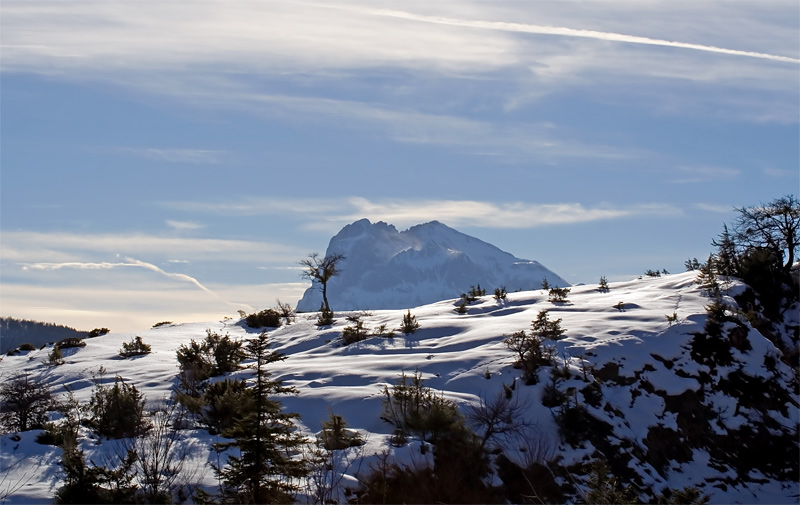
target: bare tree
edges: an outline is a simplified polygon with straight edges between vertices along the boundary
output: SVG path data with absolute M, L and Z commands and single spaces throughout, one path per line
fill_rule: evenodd
M 788 275 L 795 260 L 795 254 L 800 244 L 798 233 L 800 226 L 800 203 L 794 195 L 788 195 L 768 203 L 750 207 L 735 208 L 739 215 L 734 226 L 736 242 L 749 250 L 757 249 L 765 247 L 773 252 L 783 262 L 782 267 L 784 273 Z
M 169 399 L 164 405 L 150 413 L 152 429 L 142 436 L 134 438 L 132 450 L 138 454 L 134 466 L 141 496 L 145 503 L 171 503 L 176 497 L 183 498 L 187 495 L 187 481 L 184 475 L 184 463 L 188 449 L 180 444 L 180 433 L 176 428 L 182 421 L 183 411 L 180 406 L 174 399 Z
M 481 447 L 485 447 L 491 439 L 504 447 L 507 443 L 525 439 L 526 432 L 531 426 L 525 419 L 525 414 L 528 408 L 527 404 L 516 397 L 510 398 L 501 390 L 493 397 L 486 399 L 481 396 L 479 404 L 469 406 L 466 413 L 466 417 L 478 430 L 480 438 Z
M 322 289 L 323 303 L 323 309 L 329 312 L 330 308 L 327 296 L 327 283 L 333 277 L 340 274 L 339 264 L 346 258 L 341 254 L 333 254 L 320 258 L 319 253 L 311 253 L 308 258 L 302 260 L 298 263 L 305 268 L 302 277 L 320 284 Z

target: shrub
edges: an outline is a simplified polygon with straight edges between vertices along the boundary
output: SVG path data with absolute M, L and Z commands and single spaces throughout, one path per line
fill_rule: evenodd
M 486 295 L 485 289 L 481 288 L 480 283 L 476 286 L 471 286 L 469 291 L 466 293 L 462 293 L 461 298 L 468 303 L 475 301 L 480 297 Z
M 416 332 L 420 328 L 420 324 L 417 321 L 415 316 L 411 314 L 409 309 L 406 315 L 404 315 L 400 330 L 401 331 L 406 334 L 410 334 Z
M 14 377 L 0 385 L 0 425 L 5 430 L 17 432 L 21 432 L 44 427 L 47 420 L 48 412 L 56 409 L 56 403 L 52 396 L 48 387 L 43 382 L 32 379 L 29 375 L 25 374 Z
M 335 415 L 332 410 L 328 420 L 322 423 L 322 429 L 318 438 L 318 444 L 322 445 L 326 450 L 338 450 L 362 445 L 363 441 L 358 433 L 352 430 L 347 429 L 347 423 L 341 416 Z
M 290 325 L 295 319 L 295 312 L 291 305 L 281 302 L 280 299 L 276 299 L 277 308 L 273 309 L 280 314 L 280 317 L 284 319 L 285 324 Z
M 215 382 L 208 386 L 201 399 L 201 406 L 198 417 L 201 424 L 205 426 L 211 435 L 224 434 L 230 430 L 246 415 L 252 412 L 253 408 L 252 396 L 244 380 L 225 379 L 225 380 Z
M 325 307 L 323 305 L 318 313 L 317 322 L 317 326 L 327 326 L 333 324 L 334 320 L 334 315 L 333 311 Z
M 614 477 L 607 463 L 603 461 L 599 461 L 592 464 L 589 482 L 589 490 L 586 496 L 588 504 L 615 504 L 638 503 L 639 501 L 634 489 L 629 485 L 624 487 L 617 477 Z
M 109 387 L 98 384 L 93 391 L 89 406 L 91 414 L 90 424 L 99 435 L 114 439 L 134 437 L 143 434 L 149 427 L 144 409 L 145 405 L 145 399 L 135 386 L 127 383 L 117 375 L 114 385 Z
M 111 331 L 107 328 L 95 328 L 88 333 L 88 338 L 93 338 L 104 335 L 109 333 Z
M 389 330 L 387 324 L 382 324 L 376 328 L 373 332 L 374 336 L 385 338 L 394 338 L 394 330 Z
M 369 330 L 361 319 L 362 315 L 355 315 L 345 318 L 353 324 L 344 328 L 342 332 L 342 337 L 344 345 L 347 345 L 364 340 L 368 337 Z
M 549 290 L 550 288 L 549 282 L 548 281 L 546 277 L 544 278 L 542 278 L 541 287 L 541 289 L 545 290 Z
M 560 324 L 562 320 L 561 318 L 554 321 L 549 321 L 549 311 L 543 310 L 538 313 L 536 320 L 532 321 L 531 325 L 533 334 L 541 339 L 559 340 L 562 337 L 566 330 L 561 328 Z
M 60 347 L 56 344 L 48 355 L 48 359 L 44 363 L 50 366 L 56 366 L 61 365 L 65 363 L 62 352 Z
M 500 286 L 502 287 L 496 288 L 494 290 L 494 298 L 498 301 L 505 300 L 507 297 L 507 291 L 505 286 Z
M 574 446 L 587 439 L 591 425 L 592 417 L 585 406 L 567 401 L 567 405 L 562 405 L 557 414 L 555 419 L 560 433 L 564 441 Z
M 565 393 L 558 389 L 558 385 L 556 377 L 551 375 L 551 380 L 544 387 L 542 391 L 542 397 L 541 402 L 543 406 L 550 408 L 558 407 L 564 403 L 567 399 L 567 397 Z
M 256 313 L 248 315 L 245 319 L 247 326 L 251 328 L 261 328 L 265 327 L 276 328 L 281 326 L 281 313 L 273 309 L 266 309 Z
M 36 350 L 36 348 L 33 344 L 29 343 L 23 343 L 16 349 L 19 351 L 32 351 Z
M 571 290 L 568 288 L 560 288 L 556 287 L 549 290 L 549 297 L 548 301 L 553 302 L 566 302 L 568 294 Z
M 429 388 L 423 385 L 423 379 L 417 370 L 411 378 L 402 372 L 399 381 L 390 389 L 384 386 L 383 417 L 404 433 L 415 433 L 425 440 L 435 441 L 446 433 L 463 426 L 463 419 L 454 402 L 436 394 Z
M 599 283 L 598 290 L 602 292 L 608 292 L 609 290 L 608 282 L 605 276 L 601 276 L 599 280 Z
M 157 328 L 159 327 L 173 324 L 172 321 L 161 321 L 163 322 L 159 322 L 153 325 L 152 328 Z
M 68 348 L 72 348 L 85 347 L 86 345 L 82 338 L 76 337 L 69 337 L 59 341 L 56 346 L 62 349 Z
M 649 277 L 661 277 L 661 272 L 657 270 L 646 269 L 645 274 L 646 275 Z
M 616 308 L 620 312 L 624 311 L 624 302 L 621 301 L 619 302 L 612 307 Z
M 468 312 L 466 300 L 462 300 L 458 305 L 455 311 L 459 314 L 465 314 Z
M 507 348 L 515 352 L 517 356 L 517 360 L 514 365 L 523 370 L 523 380 L 529 385 L 537 383 L 537 372 L 541 366 L 552 364 L 554 349 L 551 347 L 543 345 L 542 339 L 537 335 L 533 333 L 527 334 L 524 330 L 520 330 L 506 337 L 503 341 Z
M 177 351 L 177 358 L 181 371 L 190 369 L 198 373 L 203 377 L 198 380 L 204 380 L 210 377 L 217 376 L 237 370 L 240 363 L 244 358 L 241 341 L 231 339 L 228 335 L 222 336 L 207 329 L 207 335 L 204 341 L 200 344 L 192 339 L 189 345 L 181 345 Z
M 123 357 L 129 357 L 148 354 L 151 352 L 151 346 L 143 342 L 141 336 L 135 336 L 135 338 L 129 342 L 123 342 L 119 355 Z

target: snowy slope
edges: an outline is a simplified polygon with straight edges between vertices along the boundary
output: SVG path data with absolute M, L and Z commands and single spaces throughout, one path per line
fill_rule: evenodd
M 509 292 L 539 288 L 545 277 L 551 285 L 565 287 L 569 283 L 537 262 L 520 259 L 476 238 L 466 235 L 435 221 L 415 226 L 400 233 L 394 226 L 383 222 L 371 223 L 365 218 L 344 227 L 330 242 L 326 255 L 343 254 L 342 273 L 328 283 L 329 301 L 333 310 L 403 309 L 458 296 L 474 285 L 479 284 L 490 293 L 496 287 L 505 286 Z M 318 310 L 322 301 L 321 292 L 318 286 L 311 286 L 296 306 L 299 311 L 309 312 Z
M 348 346 L 341 345 L 340 332 L 348 323 L 340 315 L 334 326 L 317 328 L 313 315 L 300 315 L 295 323 L 269 332 L 274 346 L 289 358 L 273 365 L 274 376 L 297 388 L 300 394 L 283 399 L 286 410 L 300 413 L 304 431 L 317 432 L 331 409 L 368 438 L 360 463 L 349 468 L 348 482 L 355 484 L 359 468 L 364 472 L 380 452 L 389 449 L 399 460 L 424 460 L 417 441 L 396 449 L 387 444 L 393 427 L 380 419 L 382 386 L 395 383 L 401 372 L 421 371 L 426 385 L 465 405 L 496 394 L 516 381 L 521 372 L 511 366 L 515 358 L 502 342 L 504 335 L 527 329 L 540 310 L 549 310 L 551 319 L 561 318 L 567 337 L 557 342 L 557 357 L 571 373 L 558 384 L 561 391 L 578 391 L 596 382 L 603 396 L 596 406 L 585 404 L 591 415 L 609 428 L 602 440 L 613 450 L 630 455 L 629 471 L 635 473 L 642 489 L 656 493 L 665 488 L 698 487 L 716 503 L 797 503 L 797 479 L 779 480 L 754 472 L 745 478 L 701 444 L 690 448 L 686 457 L 667 457 L 662 468 L 654 468 L 651 429 L 680 431 L 687 415 L 680 403 L 703 389 L 708 406 L 721 414 L 711 427 L 721 435 L 768 416 L 772 432 L 794 433 L 799 421 L 797 396 L 787 390 L 793 372 L 779 361 L 771 371 L 765 367 L 765 356 L 778 357 L 781 352 L 749 325 L 746 337 L 752 350 L 745 353 L 734 350 L 735 363 L 717 372 L 720 378 L 739 370 L 751 377 L 771 378 L 786 388 L 789 400 L 767 411 L 748 406 L 732 393 L 713 390 L 702 374 L 709 369 L 690 358 L 691 334 L 702 331 L 709 300 L 696 288 L 693 272 L 612 284 L 609 292 L 599 292 L 594 285 L 573 287 L 567 303 L 551 303 L 543 290 L 510 293 L 504 302 L 487 296 L 469 306 L 468 314 L 455 313 L 456 300 L 443 301 L 411 309 L 422 327 L 416 333 L 385 338 L 374 337 Z M 47 369 L 43 364 L 49 349 L 4 358 L 0 366 L 3 378 L 26 372 L 46 380 L 57 393 L 67 385 L 81 401 L 88 401 L 92 387 L 91 374 L 103 366 L 110 382 L 116 374 L 132 382 L 155 404 L 169 395 L 177 369 L 175 352 L 179 345 L 204 338 L 207 329 L 241 339 L 256 335 L 232 320 L 160 327 L 138 334 L 154 349 L 151 354 L 133 359 L 119 359 L 118 350 L 134 335 L 109 333 L 68 354 L 65 365 Z M 13 489 L 7 503 L 36 503 L 50 499 L 59 485 L 58 449 L 33 443 L 35 433 L 29 432 L 16 439 L 7 434 L 0 442 L 0 469 L 5 475 L 0 492 Z M 572 446 L 562 440 L 555 422 L 555 410 L 541 405 L 542 392 L 549 380 L 549 371 L 542 370 L 539 384 L 524 387 L 518 380 L 513 393 L 527 404 L 526 417 L 535 427 L 535 436 L 549 446 L 563 468 L 593 458 L 599 441 Z M 185 430 L 185 444 L 194 444 L 191 454 L 197 482 L 213 490 L 216 483 L 207 463 L 217 458 L 210 445 L 215 439 L 202 430 Z M 376 310 L 364 319 L 372 329 L 382 324 L 398 328 L 405 310 Z M 84 446 L 93 454 L 113 450 L 114 442 L 85 439 Z M 670 325 L 665 316 L 675 313 L 679 319 Z M 622 311 L 613 307 L 623 301 Z M 235 374 L 248 377 L 247 370 Z

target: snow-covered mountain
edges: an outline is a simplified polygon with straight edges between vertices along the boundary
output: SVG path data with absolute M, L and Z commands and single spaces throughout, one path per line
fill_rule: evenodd
M 344 227 L 329 243 L 326 255 L 341 254 L 346 257 L 341 263 L 341 274 L 328 281 L 329 302 L 333 310 L 395 309 L 408 308 L 456 297 L 478 284 L 489 292 L 504 285 L 509 292 L 524 290 L 538 289 L 545 278 L 551 286 L 565 287 L 570 285 L 567 281 L 537 262 L 518 258 L 490 244 L 434 221 L 412 227 L 401 232 L 391 225 L 384 222 L 372 223 L 365 218 Z M 312 285 L 297 304 L 297 311 L 307 312 L 319 310 L 322 300 L 321 290 L 318 285 Z
M 696 272 L 610 284 L 610 291 L 600 291 L 594 286 L 574 286 L 566 302 L 552 303 L 544 290 L 510 293 L 505 301 L 486 296 L 469 305 L 467 313 L 458 315 L 454 298 L 410 309 L 421 326 L 415 333 L 373 336 L 345 347 L 340 335 L 350 323 L 342 313 L 332 326 L 316 327 L 316 314 L 300 315 L 294 323 L 268 331 L 273 348 L 288 358 L 270 365 L 273 376 L 299 392 L 282 398 L 286 411 L 300 413 L 299 431 L 313 437 L 332 410 L 360 433 L 366 444 L 341 451 L 332 472 L 338 476 L 332 501 L 346 503 L 345 489 L 356 490 L 372 467 L 388 456 L 389 462 L 421 469 L 433 462 L 431 445 L 416 437 L 390 445 L 394 427 L 382 419 L 383 386 L 396 384 L 401 373 L 419 372 L 427 387 L 456 402 L 461 410 L 506 392 L 518 402 L 517 416 L 527 429 L 503 446 L 504 455 L 517 465 L 544 469 L 537 480 L 514 479 L 502 472 L 500 456 L 491 458 L 497 466 L 493 484 L 535 486 L 519 491 L 533 497 L 548 481 L 562 494 L 561 503 L 584 502 L 590 481 L 587 467 L 591 461 L 608 460 L 621 483 L 633 486 L 634 501 L 652 502 L 666 489 L 696 488 L 714 503 L 798 503 L 798 426 L 800 415 L 793 371 L 774 344 L 736 312 L 736 298 L 746 287 L 736 281 L 725 286 L 727 309 L 710 325 L 709 299 L 695 282 Z M 154 408 L 167 398 L 175 385 L 177 348 L 205 338 L 207 330 L 236 339 L 253 338 L 259 332 L 227 320 L 162 326 L 138 334 L 152 349 L 151 354 L 122 360 L 118 350 L 135 335 L 112 333 L 86 341 L 86 346 L 64 351 L 64 365 L 46 366 L 51 347 L 3 357 L 0 367 L 4 379 L 27 374 L 63 398 L 68 388 L 79 402 L 88 404 L 95 386 L 92 375 L 105 368 L 104 385 L 118 376 L 138 388 Z M 34 442 L 42 430 L 0 435 L 0 502 L 14 504 L 47 503 L 63 483 L 60 448 Z M 523 385 L 515 354 L 503 344 L 504 337 L 527 328 L 543 309 L 567 331 L 554 345 L 552 363 L 540 367 L 537 384 Z M 216 494 L 218 484 L 210 465 L 225 461 L 226 453 L 216 454 L 212 443 L 225 440 L 192 423 L 183 425 L 177 436 L 187 482 Z M 99 438 L 87 427 L 81 427 L 79 442 L 90 462 L 115 466 L 121 441 Z M 362 317 L 366 328 L 397 328 L 406 310 L 378 310 Z M 800 324 L 796 304 L 783 321 L 787 328 Z M 241 369 L 226 377 L 253 380 L 253 370 Z M 313 493 L 320 482 L 301 482 L 302 493 Z M 580 412 L 577 421 L 566 414 Z

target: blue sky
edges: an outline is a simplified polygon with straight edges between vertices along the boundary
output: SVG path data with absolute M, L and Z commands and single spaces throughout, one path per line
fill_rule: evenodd
M 573 283 L 632 278 L 649 268 L 682 271 L 685 258 L 707 256 L 712 238 L 736 215 L 731 209 L 798 193 L 800 158 L 800 9 L 796 1 L 496 2 L 37 2 L 5 0 L 1 5 L 0 314 L 91 328 L 105 326 L 117 331 L 143 329 L 159 321 L 210 320 L 275 305 L 275 298 L 294 303 L 308 284 L 300 280 L 297 261 L 313 251 L 324 252 L 329 238 L 345 225 L 363 217 L 390 222 L 400 229 L 435 219 L 526 259 L 535 259 Z

